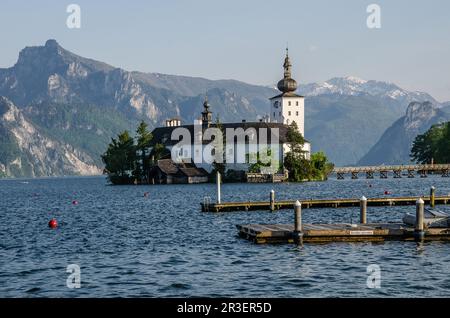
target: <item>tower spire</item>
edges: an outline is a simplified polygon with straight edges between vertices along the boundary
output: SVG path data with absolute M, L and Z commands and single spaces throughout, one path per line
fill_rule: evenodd
M 278 89 L 284 93 L 294 92 L 297 88 L 297 82 L 293 79 L 292 78 L 292 66 L 289 55 L 289 49 L 287 44 L 286 51 L 286 55 L 283 66 L 284 70 L 284 77 L 278 84 Z
M 208 102 L 208 97 L 206 92 L 205 96 L 205 100 L 203 104 L 204 110 L 202 113 L 202 124 L 204 128 L 209 128 L 212 122 L 212 112 L 208 109 L 210 109 L 210 105 Z

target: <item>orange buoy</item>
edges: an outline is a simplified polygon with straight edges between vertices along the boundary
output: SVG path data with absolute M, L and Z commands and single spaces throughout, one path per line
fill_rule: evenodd
M 56 229 L 58 227 L 58 223 L 56 219 L 53 219 L 49 221 L 48 226 L 52 229 Z

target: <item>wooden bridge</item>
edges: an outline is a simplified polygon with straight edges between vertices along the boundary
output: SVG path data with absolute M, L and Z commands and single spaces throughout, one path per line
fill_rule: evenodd
M 392 173 L 394 178 L 402 178 L 403 176 L 414 179 L 417 174 L 422 178 L 426 178 L 431 173 L 436 174 L 440 174 L 444 177 L 449 177 L 450 164 L 429 164 L 427 165 L 389 165 L 377 166 L 355 167 L 351 167 L 335 168 L 332 172 L 332 174 L 336 174 L 338 180 L 344 180 L 346 175 L 351 175 L 351 179 L 358 179 L 361 173 L 366 175 L 366 179 L 374 179 L 375 174 L 379 174 L 381 179 L 387 179 L 390 173 Z

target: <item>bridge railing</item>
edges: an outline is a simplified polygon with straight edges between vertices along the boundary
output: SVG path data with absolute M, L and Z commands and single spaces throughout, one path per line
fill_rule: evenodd
M 340 174 L 346 173 L 369 172 L 394 171 L 435 171 L 450 170 L 450 164 L 428 164 L 424 165 L 396 165 L 374 166 L 350 167 L 335 168 L 331 173 L 342 173 Z

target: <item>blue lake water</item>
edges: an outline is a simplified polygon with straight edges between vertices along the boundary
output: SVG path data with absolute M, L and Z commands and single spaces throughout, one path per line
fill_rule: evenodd
M 89 178 L 68 178 L 0 181 L 0 297 L 188 297 L 192 296 L 227 297 L 450 297 L 450 243 L 428 243 L 421 245 L 411 242 L 307 244 L 303 248 L 292 245 L 255 245 L 238 237 L 235 225 L 253 223 L 293 223 L 293 211 L 208 214 L 200 212 L 200 203 L 206 195 L 215 198 L 215 185 L 134 186 L 120 187 L 108 186 L 104 177 Z M 450 180 L 438 177 L 426 179 L 331 181 L 320 183 L 265 185 L 231 184 L 222 186 L 223 201 L 268 200 L 269 191 L 274 188 L 278 199 L 354 197 L 382 197 L 387 189 L 395 196 L 410 195 L 427 195 L 431 185 L 437 186 L 437 194 L 450 194 Z M 351 222 L 358 219 L 358 209 L 343 209 L 304 210 L 304 222 L 311 223 Z M 368 221 L 398 221 L 406 211 L 414 212 L 415 207 L 388 207 L 384 208 L 368 208 Z M 66 285 L 68 264 L 78 264 L 81 268 L 81 289 L 69 289 Z M 381 267 L 381 289 L 367 289 L 367 265 L 376 264 Z M 51 231 L 47 225 L 52 217 L 58 218 L 59 228 Z M 450 206 L 441 208 L 450 214 Z M 72 200 L 77 200 L 79 204 L 73 205 Z

